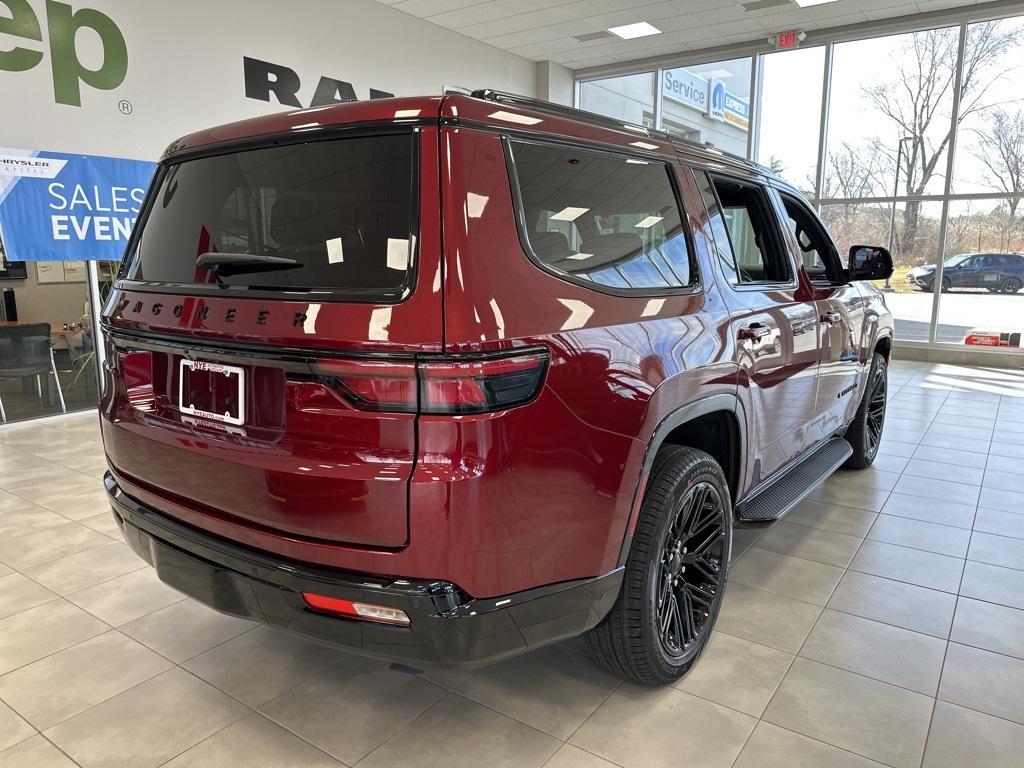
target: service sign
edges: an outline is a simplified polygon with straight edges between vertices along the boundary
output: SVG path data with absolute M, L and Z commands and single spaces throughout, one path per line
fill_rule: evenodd
M 155 163 L 116 158 L 5 148 L 0 148 L 0 224 L 8 261 L 51 261 L 120 260 L 139 213 L 144 195 L 155 169 Z

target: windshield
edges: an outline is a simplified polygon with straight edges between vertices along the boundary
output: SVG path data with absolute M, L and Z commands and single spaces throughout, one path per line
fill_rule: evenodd
M 970 258 L 972 254 L 963 254 L 952 257 L 944 262 L 944 266 L 949 267 L 956 266 Z
M 205 286 L 208 291 L 226 287 L 251 289 L 350 292 L 371 300 L 399 299 L 411 280 L 413 203 L 413 133 L 409 132 L 264 148 L 192 160 L 171 166 L 164 172 L 125 273 L 127 280 Z M 233 269 L 218 266 L 217 254 L 249 255 L 248 265 L 236 258 Z

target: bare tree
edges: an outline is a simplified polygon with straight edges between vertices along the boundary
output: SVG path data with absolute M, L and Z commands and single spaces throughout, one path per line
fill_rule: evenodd
M 1024 114 L 1019 110 L 1012 114 L 1002 108 L 993 110 L 991 122 L 987 130 L 976 130 L 977 144 L 974 153 L 985 168 L 984 179 L 985 184 L 995 191 L 1008 193 L 1007 204 L 1011 221 L 1016 220 L 1020 198 L 1012 196 L 1024 192 Z
M 949 117 L 955 80 L 958 46 L 958 28 L 946 28 L 913 33 L 905 44 L 892 55 L 893 71 L 885 82 L 864 88 L 865 94 L 877 110 L 896 126 L 899 138 L 907 137 L 907 159 L 902 178 L 904 194 L 911 196 L 922 195 L 939 169 L 952 136 Z M 994 21 L 969 25 L 960 88 L 959 123 L 977 111 L 992 108 L 987 94 L 991 87 L 1004 73 L 1000 65 L 1005 53 L 1019 44 L 1021 36 L 1018 30 Z M 912 202 L 907 204 L 902 223 L 902 246 L 912 252 L 916 245 L 921 203 Z M 897 147 L 874 139 L 878 151 L 888 158 L 891 168 L 895 167 Z

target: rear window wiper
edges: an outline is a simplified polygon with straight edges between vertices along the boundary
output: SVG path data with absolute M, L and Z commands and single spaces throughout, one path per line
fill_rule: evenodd
M 207 252 L 198 256 L 196 260 L 197 266 L 206 268 L 218 276 L 227 276 L 238 274 L 292 269 L 303 266 L 302 262 L 286 257 L 240 253 L 229 253 Z

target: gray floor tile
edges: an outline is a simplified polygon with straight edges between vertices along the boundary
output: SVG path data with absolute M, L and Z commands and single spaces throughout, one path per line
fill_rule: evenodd
M 894 455 L 880 450 L 876 455 L 872 466 L 887 472 L 902 473 L 910 460 L 910 457 Z
M 933 704 L 930 697 L 805 659 L 797 658 L 765 713 L 764 720 L 897 768 L 918 768 L 924 748 Z
M 957 594 L 964 565 L 963 560 L 933 553 L 885 543 L 866 540 L 851 564 L 850 569 Z
M 945 640 L 848 614 L 825 609 L 800 652 L 800 656 L 928 695 L 934 696 L 938 686 L 946 645 Z
M 971 537 L 970 531 L 960 528 L 885 514 L 881 514 L 866 537 L 869 539 L 961 558 L 965 557 Z
M 0 677 L 0 697 L 12 706 L 37 729 L 43 730 L 125 690 L 165 671 L 172 666 L 170 662 L 119 633 L 111 631 L 37 661 Z
M 109 627 L 91 615 L 66 601 L 60 600 L 41 605 L 0 620 L 0 675 L 107 631 Z
M 25 740 L 6 750 L 0 751 L 0 768 L 77 768 L 76 764 L 42 736 L 38 735 Z
M 842 486 L 827 482 L 811 494 L 809 498 L 821 502 L 835 504 L 852 507 L 874 512 L 879 512 L 891 492 L 887 489 L 865 488 L 857 488 L 853 486 Z
M 981 532 L 1020 539 L 1024 539 L 1024 514 L 1020 514 L 980 508 L 976 514 L 974 529 Z
M 24 501 L 23 506 L 0 512 L 0 542 L 45 530 L 52 529 L 68 523 L 67 519 L 55 513 Z
M 1024 494 L 1024 475 L 1008 472 L 1000 471 L 990 468 L 986 470 L 983 483 L 986 488 L 990 488 Z
M 57 599 L 56 595 L 30 579 L 16 572 L 13 572 L 5 576 L 0 576 L 0 619 L 42 604 Z
M 247 711 L 243 705 L 179 668 L 174 668 L 161 675 L 101 703 L 46 731 L 45 735 L 84 768 L 103 766 L 131 766 L 135 768 L 150 768 L 159 765 L 203 740 L 244 715 Z
M 877 513 L 855 508 L 819 502 L 808 498 L 785 516 L 784 521 L 791 524 L 798 524 L 863 538 L 877 517 Z
M 1024 508 L 1024 493 L 992 488 L 982 488 L 978 506 L 986 508 L 1015 513 L 1020 513 Z
M 955 595 L 869 574 L 848 570 L 827 604 L 829 608 L 941 638 L 948 637 L 957 600 Z
M 1024 661 L 996 653 L 951 642 L 948 649 L 938 696 L 940 699 L 1019 723 L 1024 723 L 1024 698 L 1021 693 L 1024 688 Z
M 36 734 L 36 730 L 15 711 L 0 700 L 0 751 L 19 743 Z
M 963 528 L 970 530 L 975 516 L 975 505 L 932 499 L 928 499 L 893 492 L 881 510 L 883 514 Z
M 476 768 L 484 764 L 490 768 L 538 768 L 562 745 L 559 740 L 456 694 L 450 692 L 446 697 L 362 761 L 359 768 L 395 768 L 409 765 L 410 756 L 415 755 L 417 768 Z
M 711 768 L 731 766 L 756 723 L 755 719 L 705 700 L 671 688 L 655 689 L 624 683 L 570 739 L 570 743 L 625 767 L 658 768 L 662 766 L 699 765 Z
M 615 764 L 609 762 L 599 757 L 569 744 L 564 744 L 548 762 L 544 764 L 544 768 L 615 768 Z
M 967 766 L 1019 766 L 1024 750 L 1024 726 L 967 709 L 939 700 L 936 705 L 922 768 L 963 768 Z
M 761 715 L 792 662 L 794 655 L 719 632 L 713 632 L 710 642 L 699 661 L 674 687 L 684 691 L 756 717 Z
M 761 721 L 756 727 L 733 768 L 882 768 L 882 764 L 780 727 Z
M 77 521 L 82 525 L 99 532 L 117 541 L 122 541 L 123 537 L 120 529 L 112 514 L 108 511 Z
M 845 534 L 784 522 L 776 522 L 757 541 L 756 547 L 781 554 L 794 556 L 843 568 L 849 564 L 861 543 L 862 538 Z
M 977 505 L 980 492 L 980 487 L 974 485 L 930 478 L 916 477 L 904 474 L 894 488 L 894 492 L 918 497 L 922 499 L 935 499 L 971 505 Z
M 921 445 L 944 448 L 955 446 L 957 450 L 961 450 L 978 453 L 984 455 L 988 453 L 990 443 L 990 439 L 978 439 L 958 437 L 954 440 L 948 435 L 934 434 L 927 434 L 920 440 Z
M 968 559 L 989 564 L 1020 570 L 1024 570 L 1024 540 L 975 531 L 972 535 Z
M 109 538 L 97 532 L 73 522 L 64 525 L 0 542 L 0 560 L 12 567 L 21 570 L 91 548 L 111 543 Z
M 555 647 L 542 649 L 493 666 L 485 667 L 465 681 L 457 690 L 460 694 L 563 740 L 569 737 L 619 685 L 621 678 L 604 671 L 593 660 L 569 650 Z
M 960 466 L 917 458 L 909 462 L 903 474 L 917 477 L 944 480 L 955 479 L 957 482 L 981 486 L 985 473 L 984 469 L 965 466 Z
M 882 442 L 879 449 L 880 454 L 910 459 L 918 448 L 917 442 L 907 443 L 892 440 L 888 440 L 883 431 Z
M 105 544 L 56 559 L 43 564 L 23 569 L 24 574 L 58 594 L 65 595 L 79 591 L 121 575 L 148 567 L 146 563 L 124 543 L 111 541 L 103 536 Z
M 976 600 L 960 596 L 950 638 L 952 641 L 1024 659 L 1024 610 Z
M 143 568 L 103 582 L 66 596 L 68 600 L 78 605 L 112 626 L 119 626 L 172 604 L 185 600 L 186 596 L 162 583 L 153 569 L 144 563 Z
M 984 454 L 968 451 L 959 450 L 954 447 L 944 448 L 926 445 L 921 445 L 915 452 L 913 458 L 933 462 L 938 462 L 959 467 L 984 469 L 986 465 L 986 458 Z
M 341 763 L 283 728 L 257 713 L 253 713 L 233 723 L 165 764 L 166 768 L 253 768 L 265 766 L 269 768 L 343 768 Z
M 964 596 L 1017 608 L 1024 609 L 1024 571 L 1000 567 L 968 560 L 966 564 L 960 594 Z
M 264 626 L 259 627 L 226 642 L 186 662 L 183 666 L 203 679 L 253 707 L 259 707 L 299 684 L 342 657 L 340 651 Z M 257 676 L 251 672 L 255 669 L 261 670 Z
M 818 606 L 760 590 L 736 583 L 729 583 L 716 627 L 720 631 L 794 654 L 798 651 L 806 638 L 822 609 Z
M 1011 457 L 998 455 L 993 452 L 989 455 L 986 467 L 988 470 L 992 470 L 1019 475 L 1024 474 L 1024 461 L 1021 461 L 1022 456 Z M 1024 435 L 1020 435 L 1017 439 L 1024 443 Z
M 992 440 L 990 453 L 994 456 L 998 456 L 1014 458 L 1024 458 L 1024 441 L 1014 441 Z
M 733 566 L 729 577 L 732 581 L 819 605 L 825 604 L 842 575 L 843 569 L 821 563 L 771 552 L 755 546 L 749 549 Z
M 336 664 L 321 671 L 260 708 L 265 715 L 348 765 L 353 765 L 397 733 L 446 695 L 446 690 L 412 674 L 389 670 L 387 664 L 344 654 Z M 325 701 L 332 702 L 330 707 L 323 707 Z
M 120 631 L 135 639 L 176 663 L 181 663 L 256 627 L 254 623 L 219 613 L 194 600 L 187 599 L 142 617 L 120 627 Z

